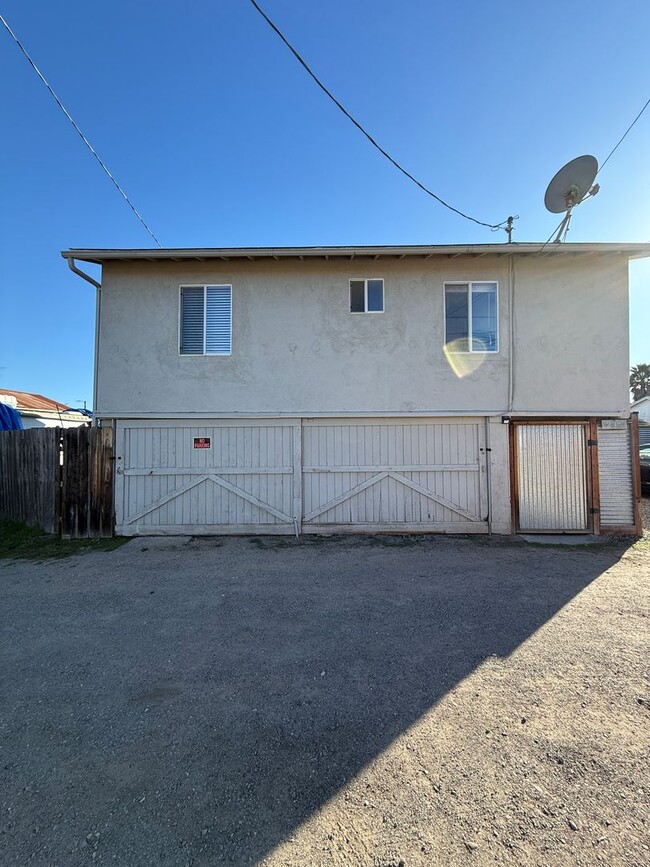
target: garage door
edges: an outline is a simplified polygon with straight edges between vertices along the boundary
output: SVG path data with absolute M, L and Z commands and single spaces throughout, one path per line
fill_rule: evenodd
M 319 419 L 303 421 L 303 532 L 362 530 L 485 532 L 487 516 L 484 428 L 480 420 L 412 420 L 332 420 Z
M 131 422 L 118 425 L 116 473 L 116 530 L 121 535 L 153 534 L 341 532 L 370 530 L 466 532 L 487 532 L 487 500 L 484 427 L 480 420 L 297 419 L 280 420 L 205 422 Z
M 273 533 L 293 533 L 295 528 L 294 515 L 299 514 L 300 476 L 294 464 L 299 426 L 292 421 L 209 422 L 189 424 L 185 422 L 135 422 L 119 425 L 116 443 L 116 532 L 122 535 L 178 533 L 183 534 L 252 532 Z

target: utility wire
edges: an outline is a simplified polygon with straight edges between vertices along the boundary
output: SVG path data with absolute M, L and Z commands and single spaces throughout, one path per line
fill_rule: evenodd
M 274 23 L 261 8 L 255 0 L 250 0 L 252 5 L 287 47 L 322 91 L 327 95 L 337 107 L 358 129 L 377 150 L 398 170 L 427 194 L 433 198 L 446 208 L 467 220 L 479 225 L 495 230 L 501 228 L 506 224 L 507 219 L 497 224 L 490 224 L 477 219 L 465 213 L 449 204 L 422 183 L 392 157 L 346 109 L 331 92 L 320 80 L 307 63 Z
M 598 174 L 600 173 L 606 164 L 617 149 L 640 118 L 650 103 L 650 99 L 648 99 L 646 103 L 626 130 L 625 132 L 614 147 L 610 152 L 598 170 Z
M 137 210 L 125 192 L 95 150 L 80 128 L 74 120 L 20 41 L 3 16 L 0 13 L 0 21 L 11 36 L 20 50 L 50 93 L 53 98 L 104 171 L 137 218 L 155 242 L 158 247 L 163 247 L 151 229 Z

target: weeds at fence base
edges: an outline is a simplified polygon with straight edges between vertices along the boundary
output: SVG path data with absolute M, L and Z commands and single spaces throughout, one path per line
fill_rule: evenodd
M 14 558 L 38 560 L 48 558 L 58 558 L 95 551 L 110 551 L 118 548 L 129 540 L 125 537 L 81 539 L 61 539 L 55 535 L 46 534 L 39 529 L 17 521 L 0 521 L 0 559 L 10 559 Z

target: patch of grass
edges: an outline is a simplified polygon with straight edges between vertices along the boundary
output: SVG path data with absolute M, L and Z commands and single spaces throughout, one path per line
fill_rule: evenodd
M 293 536 L 283 536 L 249 537 L 249 543 L 260 549 L 267 549 L 280 550 L 295 546 L 314 548 L 322 547 L 328 544 L 334 544 L 338 546 L 348 545 L 356 547 L 361 546 L 396 547 L 408 547 L 422 544 L 425 537 L 421 535 L 377 534 L 358 535 L 336 534 L 308 534 L 302 534 L 298 540 Z
M 634 552 L 641 553 L 650 552 L 650 531 L 646 530 L 642 538 L 638 539 L 631 548 Z
M 303 535 L 298 539 L 294 536 L 282 536 L 250 537 L 247 541 L 259 549 L 268 549 L 279 550 L 297 546 L 310 547 L 320 547 L 333 538 L 342 538 L 307 534 L 309 535 Z
M 386 547 L 408 547 L 421 545 L 425 537 L 422 535 L 408 535 L 379 534 L 375 535 L 370 535 L 362 540 L 366 545 Z
M 300 543 L 308 545 L 312 547 L 320 547 L 325 545 L 335 537 L 331 536 L 315 534 L 305 534 L 300 537 Z
M 190 536 L 190 543 L 194 543 L 200 546 L 205 547 L 222 547 L 224 542 L 220 539 L 211 536 Z M 149 550 L 147 549 L 141 549 L 144 550 Z
M 610 537 L 601 541 L 574 545 L 552 544 L 528 541 L 515 536 L 508 536 L 481 534 L 384 534 L 378 533 L 353 535 L 341 534 L 303 534 L 298 540 L 293 536 L 252 536 L 247 539 L 249 543 L 262 550 L 282 550 L 294 547 L 320 547 L 330 543 L 338 546 L 399 548 L 459 542 L 487 548 L 528 548 L 565 551 L 567 553 L 583 551 L 596 554 L 614 551 L 623 552 L 627 549 L 646 550 L 646 546 L 650 547 L 650 533 L 645 540 L 635 540 L 628 537 Z
M 280 537 L 268 536 L 270 537 L 252 537 L 247 540 L 257 548 L 261 550 L 265 550 L 270 549 L 275 550 L 279 550 L 295 546 L 301 544 L 301 540 L 296 539 L 294 536 Z
M 0 559 L 16 558 L 25 559 L 33 559 L 58 558 L 95 551 L 108 551 L 115 550 L 129 540 L 125 537 L 106 538 L 96 539 L 61 539 L 54 535 L 43 533 L 40 529 L 29 526 L 22 522 L 12 521 L 0 521 Z

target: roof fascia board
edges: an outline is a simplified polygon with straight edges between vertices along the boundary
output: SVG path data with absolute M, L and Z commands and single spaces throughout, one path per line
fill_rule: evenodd
M 443 245 L 342 247 L 228 248 L 115 249 L 73 249 L 60 252 L 62 257 L 68 261 L 76 259 L 101 264 L 111 261 L 145 261 L 170 260 L 174 261 L 218 259 L 224 261 L 239 259 L 254 261 L 258 259 L 309 258 L 346 258 L 350 260 L 361 257 L 402 259 L 406 257 L 416 257 L 427 259 L 437 256 L 459 257 L 464 256 L 507 255 L 548 256 L 574 254 L 596 254 L 625 255 L 628 259 L 650 257 L 650 244 L 636 243 L 575 243 L 556 245 L 544 245 L 540 243 L 514 244 Z

